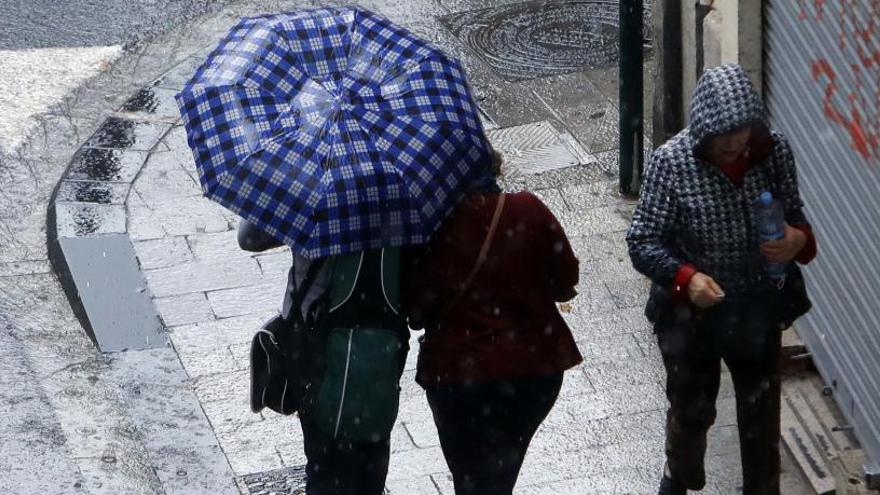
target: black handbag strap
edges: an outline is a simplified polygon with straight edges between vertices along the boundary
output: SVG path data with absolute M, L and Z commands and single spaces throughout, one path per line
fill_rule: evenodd
M 311 262 L 301 283 L 297 285 L 291 297 L 290 313 L 294 313 L 299 320 L 303 322 L 303 311 L 302 304 L 305 297 L 313 285 L 320 271 L 328 259 L 325 257 L 321 257 Z
M 487 258 L 489 249 L 500 219 L 505 202 L 506 195 L 502 192 L 499 196 L 488 231 L 482 245 L 476 261 L 464 283 L 450 302 L 445 306 L 437 320 L 438 325 L 442 322 L 450 311 L 460 300 L 464 295 Z

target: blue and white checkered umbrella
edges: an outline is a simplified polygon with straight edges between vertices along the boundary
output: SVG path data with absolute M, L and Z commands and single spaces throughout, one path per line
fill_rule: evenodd
M 176 97 L 205 194 L 291 246 L 297 252 L 310 258 L 379 247 L 422 243 L 429 238 L 465 191 L 487 174 L 490 152 L 461 63 L 382 17 L 358 8 L 339 8 L 245 18 L 236 25 Z

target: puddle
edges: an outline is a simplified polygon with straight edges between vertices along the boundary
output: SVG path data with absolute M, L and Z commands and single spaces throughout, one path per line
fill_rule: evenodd
M 138 122 L 116 117 L 109 117 L 84 145 L 88 147 L 118 149 L 149 150 L 158 140 L 163 132 L 162 128 L 155 124 L 144 122 Z
M 131 147 L 135 142 L 134 128 L 135 123 L 128 120 L 111 117 L 107 119 L 89 140 L 87 146 L 108 148 L 123 149 Z
M 262 473 L 257 473 L 244 476 L 237 480 L 242 490 L 242 493 L 253 495 L 285 494 L 292 495 L 305 495 L 305 487 L 306 481 L 305 466 L 293 467 L 270 471 Z
M 175 91 L 165 88 L 147 87 L 139 91 L 123 104 L 120 110 L 121 112 L 144 113 L 170 119 L 175 119 L 179 117 L 178 111 L 174 97 Z
M 123 183 L 116 183 L 85 181 L 75 181 L 63 180 L 59 188 L 57 200 L 64 202 L 75 202 L 105 204 L 124 204 L 129 186 Z
M 81 148 L 74 157 L 67 175 L 68 179 L 81 180 L 106 181 L 132 182 L 146 159 L 146 154 L 141 152 L 107 149 Z
M 122 107 L 122 111 L 131 112 L 142 112 L 153 113 L 158 107 L 158 99 L 155 90 L 150 88 L 146 88 L 141 90 L 129 99 Z
M 57 202 L 55 207 L 57 220 L 58 237 L 80 237 L 103 234 L 116 233 L 125 233 L 126 226 L 125 209 L 124 205 L 99 205 L 68 203 Z
M 442 17 L 441 21 L 466 44 L 478 53 L 506 79 L 513 81 L 617 65 L 619 59 L 618 40 L 619 5 L 617 1 L 587 0 L 561 0 L 551 1 L 540 0 L 455 14 Z M 645 6 L 645 39 L 651 39 L 651 5 Z

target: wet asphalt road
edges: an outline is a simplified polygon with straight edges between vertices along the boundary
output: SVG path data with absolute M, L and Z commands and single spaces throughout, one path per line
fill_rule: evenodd
M 90 79 L 112 64 L 115 59 L 146 41 L 191 19 L 227 4 L 227 0 L 0 0 L 0 155 L 12 153 L 38 128 L 40 118 L 62 102 Z
M 220 0 L 2 0 L 0 4 L 0 50 L 17 50 L 56 47 L 83 47 L 117 45 L 127 46 L 167 29 L 224 2 Z

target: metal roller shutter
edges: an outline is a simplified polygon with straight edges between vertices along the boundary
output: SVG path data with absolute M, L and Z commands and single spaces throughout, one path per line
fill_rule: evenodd
M 772 125 L 789 136 L 797 158 L 802 196 L 819 242 L 819 256 L 805 272 L 815 309 L 798 323 L 797 328 L 837 401 L 853 426 L 871 462 L 865 469 L 870 476 L 880 474 L 880 296 L 880 0 L 770 0 L 765 2 L 765 94 Z

